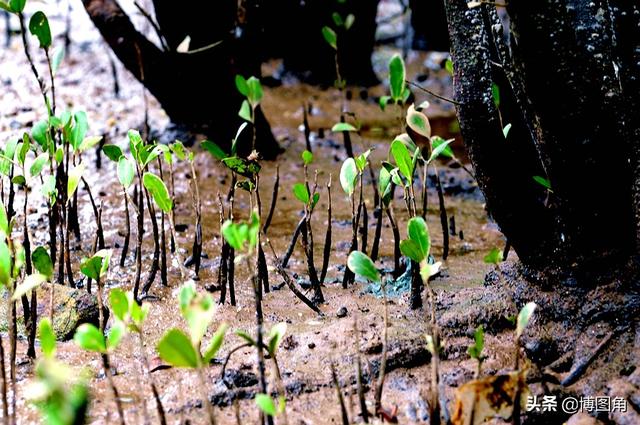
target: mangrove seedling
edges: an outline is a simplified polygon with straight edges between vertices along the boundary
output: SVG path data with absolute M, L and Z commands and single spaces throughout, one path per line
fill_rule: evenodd
M 388 346 L 388 308 L 386 294 L 386 283 L 383 281 L 379 272 L 372 260 L 364 253 L 358 251 L 354 251 L 349 254 L 347 264 L 348 268 L 354 273 L 379 285 L 382 291 L 383 297 L 383 301 L 384 315 L 383 342 L 378 381 L 375 390 L 375 408 L 376 416 L 380 415 L 383 411 L 382 404 L 382 395 L 385 377 Z
M 102 362 L 103 371 L 107 379 L 112 392 L 117 409 L 121 425 L 125 424 L 124 412 L 117 388 L 114 383 L 109 358 L 118 346 L 122 339 L 126 331 L 125 325 L 121 322 L 117 321 L 111 327 L 106 338 L 102 330 L 89 323 L 85 323 L 79 326 L 75 333 L 74 340 L 77 345 L 84 350 L 100 354 Z
M 264 95 L 262 87 L 259 79 L 253 76 L 246 79 L 241 75 L 236 75 L 235 80 L 237 90 L 246 98 L 242 103 L 238 115 L 243 119 L 252 124 L 252 136 L 251 153 L 255 150 L 256 133 L 255 124 L 255 112 L 259 105 Z
M 520 376 L 520 340 L 525 329 L 529 323 L 534 312 L 537 306 L 535 302 L 529 302 L 521 309 L 517 317 L 516 324 L 516 337 L 514 343 L 515 353 L 515 371 Z M 513 413 L 512 417 L 514 425 L 519 425 L 521 421 L 520 415 L 521 403 L 520 401 L 523 389 L 521 385 L 521 381 L 519 379 L 513 402 Z
M 102 277 L 106 275 L 108 269 L 111 256 L 111 250 L 101 250 L 89 258 L 85 258 L 81 261 L 80 270 L 88 279 L 96 281 L 98 306 L 99 312 L 99 324 L 100 330 L 104 332 L 106 324 L 106 319 L 104 316 L 104 307 L 103 282 Z M 88 283 L 88 291 L 91 292 L 90 287 L 90 283 Z
M 477 367 L 474 379 L 478 379 L 481 375 L 481 371 L 482 363 L 485 358 L 482 352 L 484 348 L 484 329 L 482 325 L 479 325 L 474 332 L 474 344 L 468 347 L 467 354 L 472 358 L 477 359 Z
M 206 408 L 210 425 L 216 424 L 213 406 L 209 400 L 204 370 L 205 365 L 208 365 L 215 356 L 222 345 L 227 327 L 224 323 L 220 325 L 212 337 L 203 354 L 200 350 L 203 338 L 213 319 L 215 307 L 212 297 L 208 294 L 197 293 L 194 282 L 188 282 L 181 287 L 178 297 L 182 316 L 188 322 L 189 336 L 177 328 L 173 328 L 166 332 L 156 347 L 158 353 L 162 360 L 175 367 L 193 369 L 197 375 L 203 404 Z
M 282 414 L 286 415 L 286 399 L 282 396 L 278 398 L 277 402 L 269 395 L 262 393 L 258 393 L 255 397 L 255 402 L 257 406 L 263 414 L 269 417 L 274 418 Z M 285 424 L 287 423 L 285 420 Z
M 429 405 L 431 423 L 435 425 L 440 423 L 439 381 L 439 365 L 441 346 L 440 333 L 436 317 L 436 305 L 435 295 L 429 283 L 429 278 L 438 273 L 440 267 L 440 263 L 429 264 L 428 260 L 431 246 L 431 242 L 428 227 L 425 221 L 422 217 L 412 217 L 407 224 L 407 229 L 408 239 L 402 241 L 400 246 L 402 253 L 420 266 L 420 274 L 423 284 L 427 290 L 430 307 L 430 321 L 431 333 L 427 336 L 427 347 L 431 354 L 431 396 Z
M 132 292 L 125 292 L 118 288 L 113 288 L 109 294 L 109 303 L 113 314 L 116 320 L 123 323 L 127 329 L 137 335 L 139 344 L 139 349 L 142 359 L 144 367 L 144 377 L 149 380 L 156 407 L 161 425 L 166 425 L 166 420 L 163 405 L 153 376 L 150 372 L 150 364 L 146 353 L 143 328 L 143 324 L 149 312 L 150 305 L 147 303 L 138 304 L 134 297 Z
M 84 423 L 89 401 L 89 394 L 85 372 L 78 373 L 56 359 L 56 338 L 49 318 L 43 318 L 39 323 L 39 338 L 43 356 L 35 366 L 35 379 L 26 392 L 31 395 L 30 402 L 34 404 L 46 424 L 56 424 L 63 425 Z

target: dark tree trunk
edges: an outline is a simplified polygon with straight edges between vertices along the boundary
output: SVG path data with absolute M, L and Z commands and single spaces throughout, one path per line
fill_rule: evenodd
M 134 28 L 129 18 L 115 0 L 83 0 L 83 4 L 92 20 L 123 65 L 156 97 L 172 120 L 200 129 L 221 145 L 229 144 L 241 122 L 238 113 L 242 99 L 235 86 L 234 80 L 236 74 L 259 76 L 259 62 L 243 47 L 251 42 L 246 39 L 236 39 L 233 31 L 236 27 L 237 3 L 233 1 L 210 2 L 200 2 L 189 7 L 179 7 L 163 0 L 154 1 L 160 27 L 170 51 L 160 49 Z M 257 147 L 266 159 L 274 157 L 281 151 L 260 108 L 256 111 Z M 198 53 L 179 53 L 174 50 L 188 34 L 191 38 L 190 50 L 206 48 Z M 246 140 L 240 140 L 240 154 L 247 154 L 251 144 L 250 136 L 246 134 Z M 206 49 L 217 41 L 221 43 Z
M 512 26 L 505 39 L 495 7 L 486 5 L 469 10 L 466 0 L 449 0 L 446 5 L 455 75 L 455 95 L 462 134 L 476 170 L 478 182 L 486 197 L 488 209 L 524 264 L 537 271 L 571 273 L 583 283 L 590 283 L 637 258 L 640 194 L 637 139 L 640 135 L 640 14 L 638 5 L 623 1 L 544 0 L 531 2 L 510 1 L 507 9 Z M 549 179 L 553 192 L 549 193 L 532 179 L 535 174 Z M 492 97 L 492 83 L 500 86 L 501 104 L 497 109 Z M 514 125 L 506 141 L 501 128 L 509 122 Z
M 332 0 L 288 0 L 284 2 L 270 2 L 266 11 L 268 17 L 265 21 L 269 45 L 279 46 L 271 54 L 284 57 L 284 69 L 310 83 L 332 85 L 336 79 L 334 56 L 334 51 L 325 41 L 322 34 L 322 26 L 328 26 L 335 30 L 338 36 L 339 59 L 342 77 L 350 85 L 370 86 L 377 84 L 378 80 L 372 68 L 371 57 L 375 43 L 376 19 L 379 0 L 366 0 L 348 1 L 342 4 Z M 332 18 L 334 12 L 339 13 L 343 20 L 351 13 L 356 18 L 350 29 L 337 28 Z

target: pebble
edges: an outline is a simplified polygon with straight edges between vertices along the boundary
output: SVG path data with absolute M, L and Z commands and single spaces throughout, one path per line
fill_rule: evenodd
M 340 308 L 337 312 L 336 316 L 339 318 L 343 318 L 347 316 L 348 312 L 347 308 L 343 306 L 344 307 L 340 307 Z

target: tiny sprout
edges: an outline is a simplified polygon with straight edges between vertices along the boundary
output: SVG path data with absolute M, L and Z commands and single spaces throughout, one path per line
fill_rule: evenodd
M 475 329 L 474 336 L 474 344 L 468 347 L 467 352 L 471 358 L 477 359 L 480 362 L 483 358 L 482 352 L 484 348 L 484 330 L 482 325 L 480 325 Z
M 516 336 L 520 338 L 529 322 L 537 306 L 534 302 L 529 302 L 521 309 L 517 317 Z
M 278 405 L 276 408 L 276 404 L 272 398 L 268 394 L 260 393 L 256 395 L 255 400 L 256 404 L 261 411 L 266 415 L 273 417 L 275 417 L 284 412 L 286 405 L 286 400 L 284 396 L 278 397 Z
M 492 264 L 497 266 L 498 264 L 504 260 L 503 257 L 502 253 L 499 248 L 495 247 L 484 257 L 484 262 L 488 264 Z
M 322 27 L 322 34 L 326 42 L 335 50 L 337 50 L 337 36 L 334 30 L 327 26 Z
M 331 127 L 331 131 L 336 133 L 341 132 L 347 131 L 348 132 L 357 132 L 358 130 L 356 127 L 349 123 L 341 122 L 334 124 L 332 128 Z
M 304 164 L 306 166 L 310 165 L 313 161 L 313 155 L 310 151 L 306 150 L 304 150 L 301 156 Z
M 544 177 L 540 176 L 532 176 L 533 180 L 540 185 L 546 189 L 550 192 L 553 192 L 550 180 Z

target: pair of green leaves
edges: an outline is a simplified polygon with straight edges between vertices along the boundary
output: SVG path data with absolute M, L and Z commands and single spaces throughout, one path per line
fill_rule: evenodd
M 387 104 L 391 101 L 396 104 L 404 104 L 410 96 L 410 92 L 406 85 L 406 73 L 404 61 L 400 55 L 396 54 L 392 56 L 389 62 L 389 80 L 390 96 L 382 96 L 379 100 L 380 107 L 384 110 Z
M 39 245 L 33 252 L 31 256 L 32 262 L 33 265 L 38 272 L 27 276 L 21 284 L 17 286 L 12 296 L 12 300 L 16 300 L 33 290 L 46 281 L 50 281 L 53 275 L 53 265 L 49 254 L 45 248 Z
M 306 185 L 302 183 L 295 183 L 293 187 L 293 193 L 296 198 L 304 204 L 309 206 L 312 210 L 315 207 L 320 198 L 320 194 L 316 192 L 311 196 L 308 189 Z
M 148 315 L 150 306 L 147 302 L 140 305 L 136 302 L 132 293 L 130 292 L 125 293 L 125 292 L 118 288 L 113 288 L 109 294 L 109 303 L 112 311 L 116 319 L 124 323 L 132 331 L 140 333 L 142 329 L 143 323 Z
M 116 349 L 126 332 L 126 328 L 123 322 L 117 320 L 111 327 L 106 338 L 99 328 L 94 325 L 89 323 L 85 323 L 79 326 L 74 335 L 74 342 L 81 348 L 85 350 L 102 354 L 106 354 Z
M 420 264 L 420 269 L 421 277 L 425 283 L 430 277 L 438 273 L 441 263 L 437 262 L 433 264 L 429 264 L 429 256 L 431 245 L 430 237 L 428 227 L 425 221 L 422 217 L 414 217 L 407 223 L 407 229 L 408 239 L 401 241 L 400 248 L 402 253 L 413 261 Z
M 103 276 L 105 275 L 108 269 L 112 251 L 108 249 L 104 249 L 95 253 L 92 257 L 83 259 L 81 263 L 80 269 L 82 273 L 89 278 L 97 281 Z
M 259 218 L 257 212 L 253 210 L 250 220 L 247 222 L 235 223 L 229 219 L 222 224 L 221 232 L 228 244 L 238 252 L 247 252 L 256 247 L 260 225 Z
M 208 364 L 215 356 L 222 345 L 227 328 L 227 324 L 222 324 L 214 334 L 209 345 L 205 351 L 204 355 L 200 354 L 193 345 L 189 337 L 182 331 L 175 328 L 168 331 L 162 338 L 156 347 L 161 359 L 175 367 L 196 368 L 203 364 Z
M 283 339 L 287 329 L 287 323 L 282 322 L 275 325 L 271 328 L 267 337 L 268 340 L 267 345 L 267 351 L 271 357 L 276 357 L 277 351 Z M 236 330 L 235 334 L 245 340 L 248 344 L 252 346 L 257 347 L 257 343 L 255 339 L 247 332 L 243 330 Z
M 278 397 L 278 402 L 277 407 L 275 401 L 268 394 L 260 393 L 255 396 L 255 402 L 259 409 L 266 415 L 273 417 L 275 417 L 284 412 L 286 407 L 286 400 L 284 396 Z
M 346 30 L 349 30 L 352 26 L 355 21 L 355 17 L 353 14 L 349 14 L 343 19 L 342 15 L 341 15 L 337 12 L 333 12 L 332 15 L 332 19 L 334 23 L 337 27 L 342 27 Z
M 253 76 L 247 79 L 246 79 L 241 75 L 236 75 L 235 81 L 237 90 L 247 99 L 242 102 L 238 115 L 245 120 L 252 123 L 254 122 L 254 110 L 259 104 L 263 97 L 263 90 L 259 79 Z

